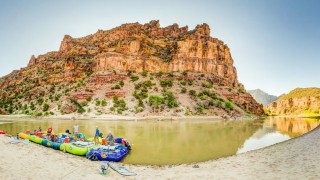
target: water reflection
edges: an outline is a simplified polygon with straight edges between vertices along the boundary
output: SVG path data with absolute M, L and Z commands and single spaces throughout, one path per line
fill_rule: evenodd
M 305 118 L 286 118 L 272 117 L 265 120 L 263 127 L 255 132 L 250 138 L 246 140 L 244 144 L 238 149 L 237 154 L 246 152 L 252 150 L 258 149 L 278 143 L 301 135 L 308 132 L 318 126 L 320 120 L 309 118 L 311 119 Z
M 128 138 L 132 145 L 133 149 L 124 160 L 123 163 L 140 164 L 155 164 L 159 165 L 166 164 L 177 164 L 204 161 L 232 155 L 250 150 L 267 146 L 302 134 L 316 127 L 319 121 L 291 118 L 272 118 L 264 120 L 215 121 L 195 120 L 165 121 L 113 121 L 91 120 L 44 120 L 36 119 L 12 120 L 0 120 L 0 122 L 11 122 L 9 123 L 0 124 L 0 130 L 5 130 L 12 134 L 30 129 L 30 130 L 37 129 L 39 125 L 44 129 L 52 127 L 55 132 L 63 132 L 67 129 L 71 130 L 74 123 L 80 125 L 80 131 L 90 137 L 94 135 L 96 125 L 106 135 L 108 131 L 112 131 L 115 136 Z

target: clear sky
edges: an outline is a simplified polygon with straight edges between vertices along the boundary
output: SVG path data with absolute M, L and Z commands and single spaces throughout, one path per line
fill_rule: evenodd
M 278 95 L 288 92 L 297 87 L 320 87 L 320 0 L 217 0 L 192 0 L 152 0 L 123 0 L 119 1 L 111 0 L 70 0 L 66 1 L 58 0 L 53 1 L 29 0 L 14 1 L 10 0 L 0 0 L 0 76 L 4 76 L 14 70 L 26 66 L 32 54 L 38 55 L 57 50 L 65 33 L 75 37 L 80 37 L 94 33 L 99 29 L 110 29 L 123 23 L 136 22 L 145 23 L 155 19 L 160 20 L 161 27 L 176 23 L 182 26 L 188 25 L 191 30 L 197 25 L 205 22 L 211 26 L 211 35 L 224 41 L 230 48 L 237 69 L 239 81 L 244 84 L 246 89 L 254 89 L 259 88 L 271 94 Z

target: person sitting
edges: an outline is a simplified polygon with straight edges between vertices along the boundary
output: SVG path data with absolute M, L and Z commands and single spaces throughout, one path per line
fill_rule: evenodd
M 65 132 L 65 133 L 70 134 L 71 134 L 68 128 Z
M 111 132 L 110 130 L 107 136 L 107 140 L 108 144 L 113 145 L 114 139 L 114 137 L 112 133 Z
M 49 127 L 47 133 L 47 134 L 49 138 L 52 132 L 52 127 Z
M 41 126 L 39 126 L 38 131 L 38 132 L 42 132 Z

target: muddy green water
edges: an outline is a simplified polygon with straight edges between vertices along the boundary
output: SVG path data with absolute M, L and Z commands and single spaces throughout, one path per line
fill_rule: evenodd
M 11 134 L 19 132 L 23 132 L 27 129 L 33 130 L 40 126 L 44 130 L 52 125 L 54 132 L 63 132 L 67 129 L 72 130 L 73 124 L 79 124 L 81 132 L 85 134 L 87 138 L 94 136 L 96 125 L 106 135 L 110 130 L 117 137 L 126 137 L 132 145 L 133 150 L 124 158 L 123 162 L 133 164 L 150 164 L 154 165 L 175 164 L 198 162 L 210 160 L 245 152 L 252 150 L 261 148 L 302 135 L 319 125 L 319 119 L 305 118 L 272 118 L 257 120 L 240 120 L 234 121 L 212 120 L 192 120 L 158 121 L 153 120 L 143 121 L 115 121 L 93 120 L 52 120 L 30 119 L 16 119 L 12 120 L 3 118 L 0 118 L 0 130 L 5 130 Z

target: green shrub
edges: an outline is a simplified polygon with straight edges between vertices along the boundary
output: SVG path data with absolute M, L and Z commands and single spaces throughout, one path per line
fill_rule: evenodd
M 196 91 L 194 90 L 189 90 L 189 95 L 194 96 L 196 96 Z
M 36 115 L 34 116 L 40 116 L 44 115 L 40 112 L 38 112 L 34 114 Z
M 188 72 L 187 71 L 183 71 L 182 74 L 183 76 L 187 76 L 188 74 Z
M 186 93 L 187 91 L 187 90 L 184 86 L 181 90 L 181 93 Z
M 161 77 L 163 74 L 163 72 L 161 71 L 157 73 L 156 76 L 157 77 Z
M 92 94 L 93 90 L 89 89 L 87 89 L 86 87 L 85 91 L 87 92 L 91 92 Z
M 180 84 L 184 86 L 186 85 L 186 81 L 181 81 Z
M 135 81 L 139 80 L 139 77 L 137 76 L 131 76 L 131 81 L 135 82 Z
M 38 98 L 37 101 L 38 104 L 41 105 L 42 105 L 42 104 L 44 101 L 44 99 L 42 98 Z
M 55 101 L 59 101 L 59 100 L 61 96 L 61 94 L 57 94 L 54 98 Z
M 144 77 L 147 77 L 148 73 L 147 71 L 144 71 L 140 74 Z
M 124 86 L 124 82 L 121 80 L 120 79 L 119 84 L 122 88 Z
M 143 103 L 142 99 L 138 99 L 138 107 L 144 107 L 144 103 Z
M 118 108 L 117 111 L 118 114 L 122 114 L 123 110 L 122 112 L 122 109 Z
M 51 86 L 50 91 L 50 93 L 54 93 L 55 91 L 55 86 L 53 86 L 55 85 Z
M 172 87 L 173 85 L 173 79 L 171 78 L 167 80 L 160 80 L 160 85 L 163 87 Z
M 172 92 L 164 92 L 163 95 L 165 102 L 169 108 L 178 107 L 179 105 L 180 104 L 176 101 L 174 96 Z
M 228 109 L 232 109 L 231 110 L 233 109 L 233 105 L 230 101 L 226 101 L 225 103 L 225 107 Z
M 189 86 L 193 85 L 193 80 L 188 80 L 188 85 L 191 85 Z
M 92 98 L 92 96 L 90 96 L 86 98 L 86 101 L 91 102 Z
M 8 111 L 11 115 L 13 112 L 13 107 L 11 105 L 8 110 Z
M 149 97 L 149 105 L 153 107 L 157 107 L 158 108 L 162 103 L 163 105 L 164 99 L 161 97 L 156 95 L 152 95 L 150 96 Z
M 213 86 L 214 85 L 204 82 L 202 82 L 202 87 L 208 88 L 212 88 Z
M 121 88 L 120 85 L 118 85 L 118 84 L 114 86 L 114 89 L 120 89 Z
M 77 107 L 77 111 L 78 113 L 82 113 L 86 111 L 85 110 L 81 105 L 82 104 L 79 104 L 77 100 L 73 99 L 71 99 L 71 103 L 72 103 Z
M 107 104 L 106 100 L 103 99 L 101 102 L 102 107 L 103 106 L 106 106 Z
M 100 100 L 96 100 L 96 101 L 95 105 L 98 106 L 100 106 L 101 102 Z
M 83 101 L 80 103 L 82 107 L 84 107 L 88 105 L 88 102 L 87 101 Z
M 49 107 L 49 106 L 46 102 L 43 107 L 43 111 L 45 112 L 48 111 Z

